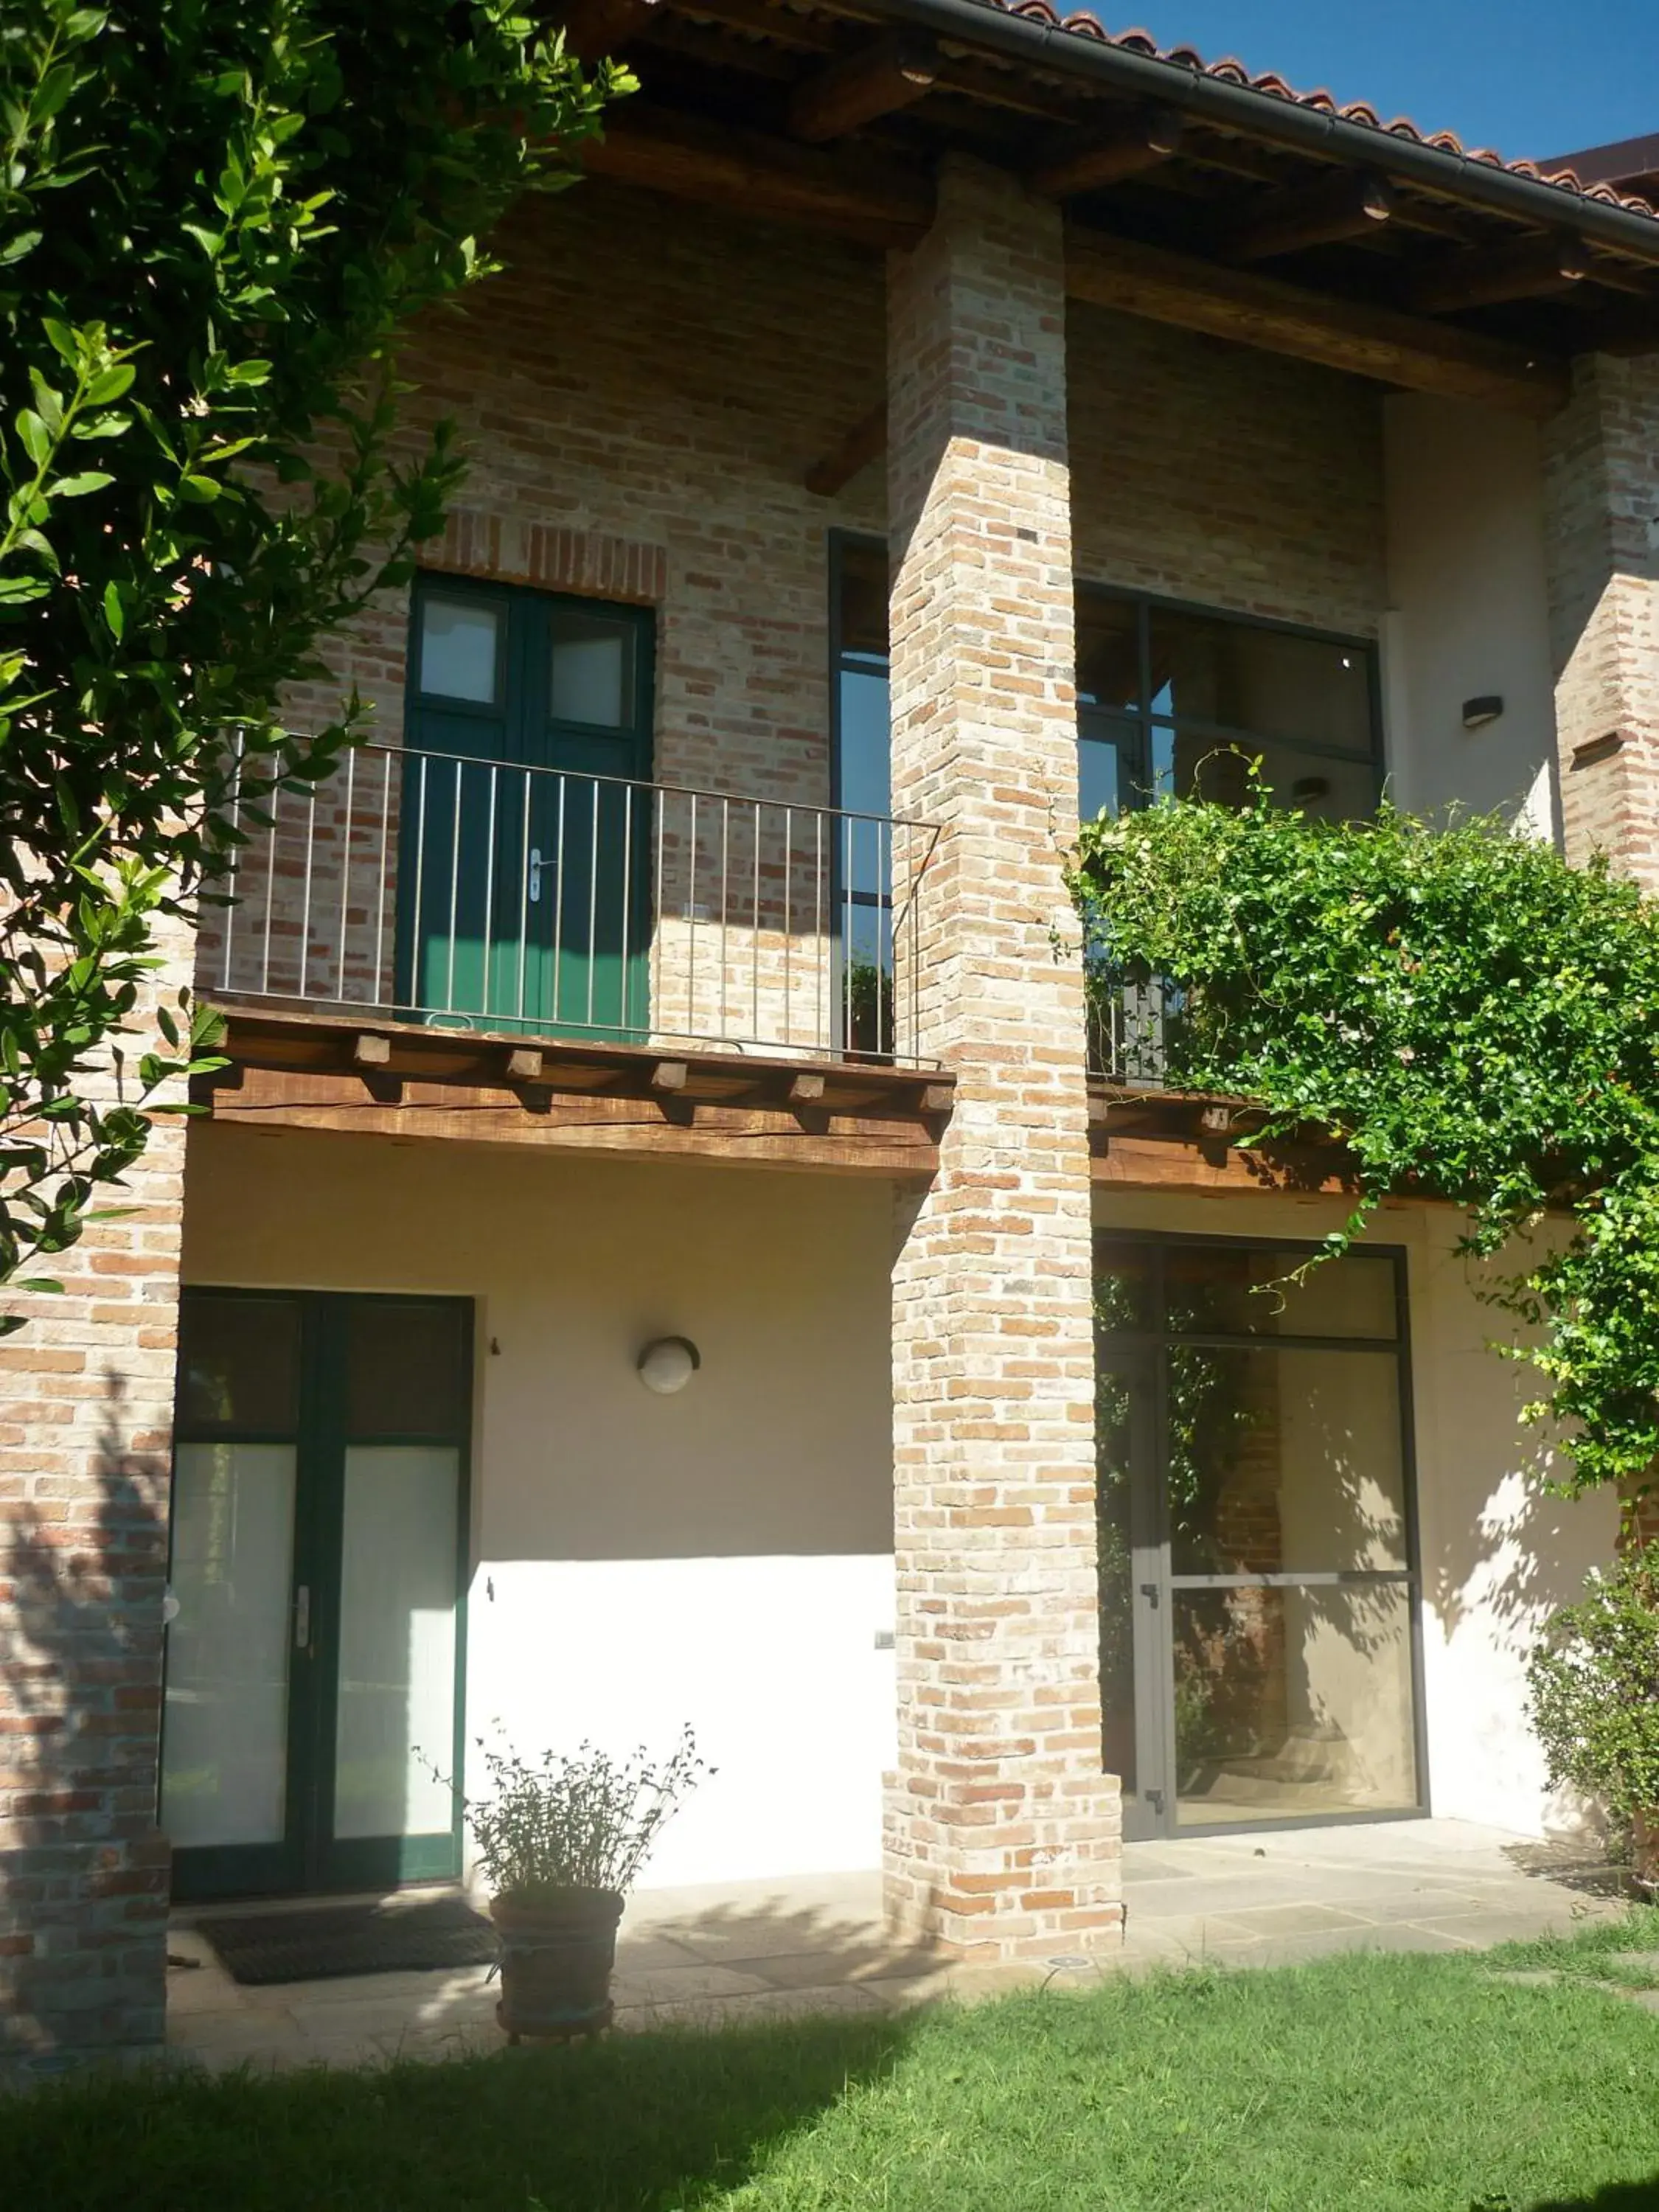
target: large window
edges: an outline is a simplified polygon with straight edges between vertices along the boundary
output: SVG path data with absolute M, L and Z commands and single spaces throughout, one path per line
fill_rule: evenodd
M 1082 585 L 1076 598 L 1081 810 L 1085 819 L 1170 793 L 1235 803 L 1243 796 L 1249 762 L 1258 758 L 1274 796 L 1311 814 L 1340 820 L 1363 817 L 1375 808 L 1380 787 L 1375 653 L 1363 641 L 1322 635 Z
M 1381 778 L 1376 652 L 1364 641 L 1226 615 L 1079 583 L 1076 605 L 1081 810 L 1085 820 L 1167 793 L 1199 794 L 1226 803 L 1243 798 L 1249 762 L 1260 757 L 1269 787 L 1286 803 L 1333 819 L 1363 817 L 1376 807 Z M 838 537 L 833 542 L 832 616 L 836 712 L 836 804 L 881 814 L 889 807 L 887 555 L 879 541 Z

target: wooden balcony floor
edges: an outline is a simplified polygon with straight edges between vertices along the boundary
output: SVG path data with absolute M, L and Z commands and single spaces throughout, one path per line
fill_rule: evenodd
M 951 1109 L 955 1083 L 947 1073 L 811 1057 L 779 1058 L 668 1046 L 597 1043 L 441 1029 L 215 997 L 227 1020 L 226 1068 L 199 1080 L 196 1096 L 215 1121 L 662 1155 L 692 1154 L 763 1166 L 927 1178 L 937 1168 L 939 1126 Z

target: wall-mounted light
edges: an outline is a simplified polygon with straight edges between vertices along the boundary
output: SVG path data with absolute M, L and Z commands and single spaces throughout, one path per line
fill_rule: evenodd
M 701 1355 L 696 1344 L 684 1336 L 671 1336 L 654 1340 L 642 1347 L 636 1362 L 636 1370 L 644 1386 L 657 1395 L 672 1395 L 683 1389 L 701 1366 Z
M 1292 783 L 1291 793 L 1292 800 L 1298 804 L 1305 804 L 1328 797 L 1332 789 L 1329 778 L 1321 775 L 1308 775 L 1297 780 Z
M 1483 695 L 1466 700 L 1462 706 L 1462 721 L 1465 730 L 1472 732 L 1488 726 L 1501 716 L 1504 709 L 1504 701 L 1500 695 Z

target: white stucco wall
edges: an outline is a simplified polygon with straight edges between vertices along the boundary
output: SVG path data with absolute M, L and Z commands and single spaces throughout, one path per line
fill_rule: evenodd
M 1579 1595 L 1586 1571 L 1613 1556 L 1617 1511 L 1610 1495 L 1569 1502 L 1547 1497 L 1528 1468 L 1534 1437 L 1517 1421 L 1522 1403 L 1536 1394 L 1536 1376 L 1488 1348 L 1505 1318 L 1474 1297 L 1467 1265 L 1455 1250 L 1461 1219 L 1450 1208 L 1402 1206 L 1383 1211 L 1369 1241 L 1404 1247 L 1407 1255 L 1420 1553 L 1425 1723 L 1430 1808 L 1435 1813 L 1538 1835 L 1575 1825 L 1579 1808 L 1552 1797 L 1524 1712 L 1523 1660 L 1538 1626 L 1555 1607 Z M 1247 1194 L 1237 1197 L 1101 1192 L 1096 1214 L 1101 1226 L 1207 1236 L 1319 1238 L 1341 1222 L 1344 1209 L 1331 1199 Z
M 185 1277 L 190 1283 L 438 1292 L 478 1301 L 468 1721 L 476 1733 L 498 1717 L 520 1744 L 665 1745 L 689 1718 L 720 1771 L 666 1832 L 647 1886 L 874 1866 L 878 1857 L 880 1772 L 892 1762 L 894 1661 L 876 1640 L 892 1623 L 888 1291 L 893 1212 L 885 1183 L 716 1169 L 704 1163 L 644 1163 L 199 1125 L 191 1130 Z M 1377 1239 L 1407 1248 L 1411 1299 L 1430 1797 L 1433 1811 L 1535 1834 L 1569 1822 L 1572 1808 L 1550 1803 L 1522 1711 L 1521 1668 L 1534 1626 L 1613 1546 L 1612 1501 L 1559 1504 L 1526 1480 L 1527 1437 L 1515 1418 L 1530 1379 L 1486 1348 L 1502 1318 L 1472 1296 L 1449 1210 L 1400 1206 L 1380 1218 Z M 1318 1237 L 1341 1218 L 1326 1199 L 1101 1193 L 1103 1224 L 1215 1236 Z M 653 1398 L 632 1371 L 639 1345 L 666 1332 L 693 1337 L 705 1364 L 682 1396 Z
M 1491 410 L 1415 393 L 1389 396 L 1383 410 L 1389 612 L 1383 634 L 1384 708 L 1390 791 L 1410 811 L 1436 814 L 1455 802 L 1470 811 L 1499 811 L 1543 836 L 1556 836 L 1559 819 L 1553 679 L 1549 653 L 1540 443 L 1536 424 Z M 1501 719 L 1474 733 L 1462 728 L 1462 702 L 1493 693 L 1505 701 Z
M 717 1772 L 665 1832 L 647 1885 L 870 1867 L 879 1858 L 880 1773 L 893 1762 L 894 1657 L 875 1644 L 893 1619 L 888 1311 L 892 1203 L 885 1183 L 720 1170 L 702 1163 L 641 1163 L 199 1125 L 191 1131 L 185 1266 L 190 1283 L 437 1292 L 478 1301 L 468 1673 L 469 1734 L 498 1719 L 518 1746 L 665 1747 L 688 1719 Z M 640 1345 L 661 1334 L 688 1334 L 702 1350 L 703 1368 L 680 1395 L 653 1397 L 633 1372 Z

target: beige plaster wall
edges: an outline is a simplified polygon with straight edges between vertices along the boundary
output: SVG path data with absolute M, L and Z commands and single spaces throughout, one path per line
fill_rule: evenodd
M 886 1185 L 738 1170 L 196 1125 L 190 1132 L 185 1271 L 188 1283 L 435 1292 L 478 1301 L 468 1684 L 471 1732 L 499 1717 L 520 1746 L 665 1744 L 688 1719 L 718 1772 L 666 1832 L 648 1879 L 667 1883 L 868 1866 L 878 1857 L 881 1771 L 893 1760 L 894 1661 L 875 1644 L 893 1618 L 888 1305 L 891 1212 Z M 690 1335 L 702 1350 L 703 1368 L 680 1395 L 653 1397 L 633 1372 L 640 1345 L 668 1332 Z
M 1389 616 L 1384 652 L 1389 770 L 1394 796 L 1410 810 L 1436 814 L 1454 802 L 1474 811 L 1498 811 L 1543 838 L 1558 836 L 1557 752 L 1545 552 L 1542 458 L 1537 425 L 1522 418 L 1425 394 L 1395 394 L 1383 405 Z M 1504 697 L 1502 718 L 1474 733 L 1462 726 L 1462 702 L 1492 693 Z
M 1579 1808 L 1547 1791 L 1540 1754 L 1524 1717 L 1522 1666 L 1531 1640 L 1550 1610 L 1579 1594 L 1585 1572 L 1613 1555 L 1617 1514 L 1610 1496 L 1567 1503 L 1543 1494 L 1534 1432 L 1519 1426 L 1519 1408 L 1534 1389 L 1531 1371 L 1501 1358 L 1488 1346 L 1504 1319 L 1475 1298 L 1467 1264 L 1455 1251 L 1460 1218 L 1449 1208 L 1395 1206 L 1380 1215 L 1370 1241 L 1405 1247 L 1407 1266 L 1417 1485 L 1423 1584 L 1422 1612 L 1429 1798 L 1432 1812 L 1535 1834 L 1575 1824 Z M 1256 1195 L 1232 1196 L 1097 1193 L 1096 1218 L 1102 1226 L 1213 1236 L 1319 1238 L 1340 1223 L 1344 1209 L 1329 1199 Z

